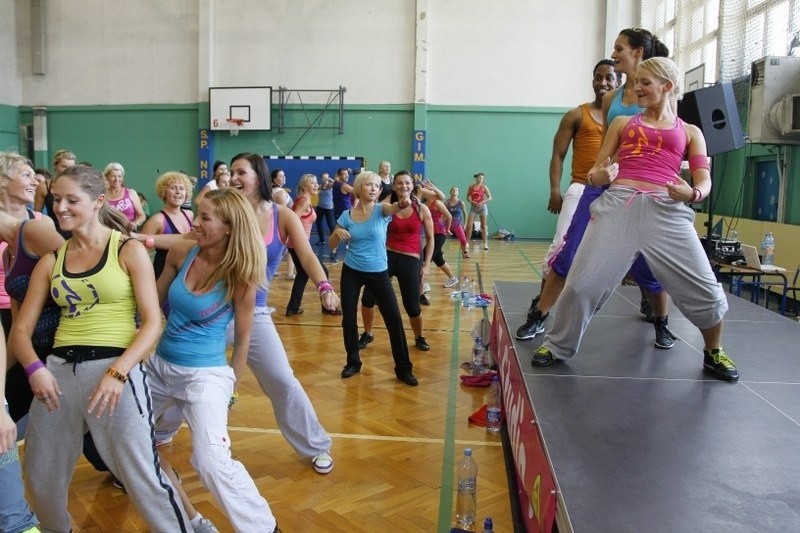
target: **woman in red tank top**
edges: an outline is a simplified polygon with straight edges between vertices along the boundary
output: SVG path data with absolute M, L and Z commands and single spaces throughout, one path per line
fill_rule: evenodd
M 404 306 L 415 336 L 415 346 L 422 351 L 429 351 L 430 347 L 423 335 L 423 323 L 420 304 L 420 288 L 427 275 L 433 252 L 434 239 L 433 226 L 430 210 L 411 195 L 414 188 L 413 177 L 406 171 L 400 171 L 394 176 L 393 189 L 399 203 L 410 199 L 412 204 L 396 213 L 388 227 L 387 241 L 388 271 L 389 276 L 397 278 Z M 359 340 L 359 347 L 363 349 L 373 340 L 372 325 L 374 321 L 374 296 L 366 289 L 362 298 L 362 318 L 364 325 L 364 331 Z M 423 250 L 421 240 L 421 233 L 424 229 L 425 245 Z M 390 195 L 385 201 L 392 201 Z
M 483 250 L 488 250 L 488 227 L 487 223 L 488 207 L 486 203 L 493 199 L 491 193 L 485 183 L 485 175 L 481 173 L 474 174 L 475 183 L 470 185 L 467 190 L 467 199 L 471 205 L 466 227 L 467 235 L 470 236 L 473 230 L 475 215 L 479 216 L 483 246 Z

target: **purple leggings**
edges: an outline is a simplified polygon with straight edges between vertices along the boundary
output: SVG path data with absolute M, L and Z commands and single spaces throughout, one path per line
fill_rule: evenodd
M 594 187 L 587 184 L 584 190 L 565 236 L 562 248 L 555 254 L 550 264 L 551 269 L 558 275 L 565 278 L 571 268 L 575 255 L 582 240 L 591 217 L 590 210 L 591 203 L 601 195 L 609 186 Z M 661 284 L 656 280 L 643 257 L 639 255 L 631 267 L 629 273 L 643 290 L 650 293 L 659 293 L 663 291 Z

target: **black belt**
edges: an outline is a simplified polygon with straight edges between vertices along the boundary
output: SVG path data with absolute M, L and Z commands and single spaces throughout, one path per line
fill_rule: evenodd
M 73 373 L 75 373 L 77 365 L 85 361 L 98 360 L 120 357 L 124 352 L 126 348 L 110 347 L 84 346 L 73 346 L 59 347 L 53 349 L 53 355 L 65 359 L 64 364 L 73 363 Z

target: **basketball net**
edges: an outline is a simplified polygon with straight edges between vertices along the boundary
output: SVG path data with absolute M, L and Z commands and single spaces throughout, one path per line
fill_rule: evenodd
M 226 120 L 229 128 L 230 136 L 237 136 L 243 124 L 244 120 L 239 119 L 230 118 Z

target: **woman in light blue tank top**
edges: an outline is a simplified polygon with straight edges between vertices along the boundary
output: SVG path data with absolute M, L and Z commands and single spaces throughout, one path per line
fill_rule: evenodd
M 186 420 L 192 433 L 192 462 L 200 478 L 222 507 L 237 531 L 277 531 L 277 523 L 268 504 L 241 463 L 231 457 L 229 436 L 227 430 L 229 404 L 245 366 L 254 312 L 256 287 L 266 285 L 266 259 L 257 222 L 245 199 L 235 191 L 226 189 L 208 192 L 200 202 L 195 225 L 197 243 L 183 242 L 172 247 L 158 282 L 159 300 L 169 302 L 170 311 L 164 331 L 155 353 L 148 363 L 154 409 L 157 417 L 175 405 Z M 235 316 L 235 341 L 230 367 L 227 362 L 224 332 Z M 172 471 L 163 453 L 160 460 L 167 471 Z

